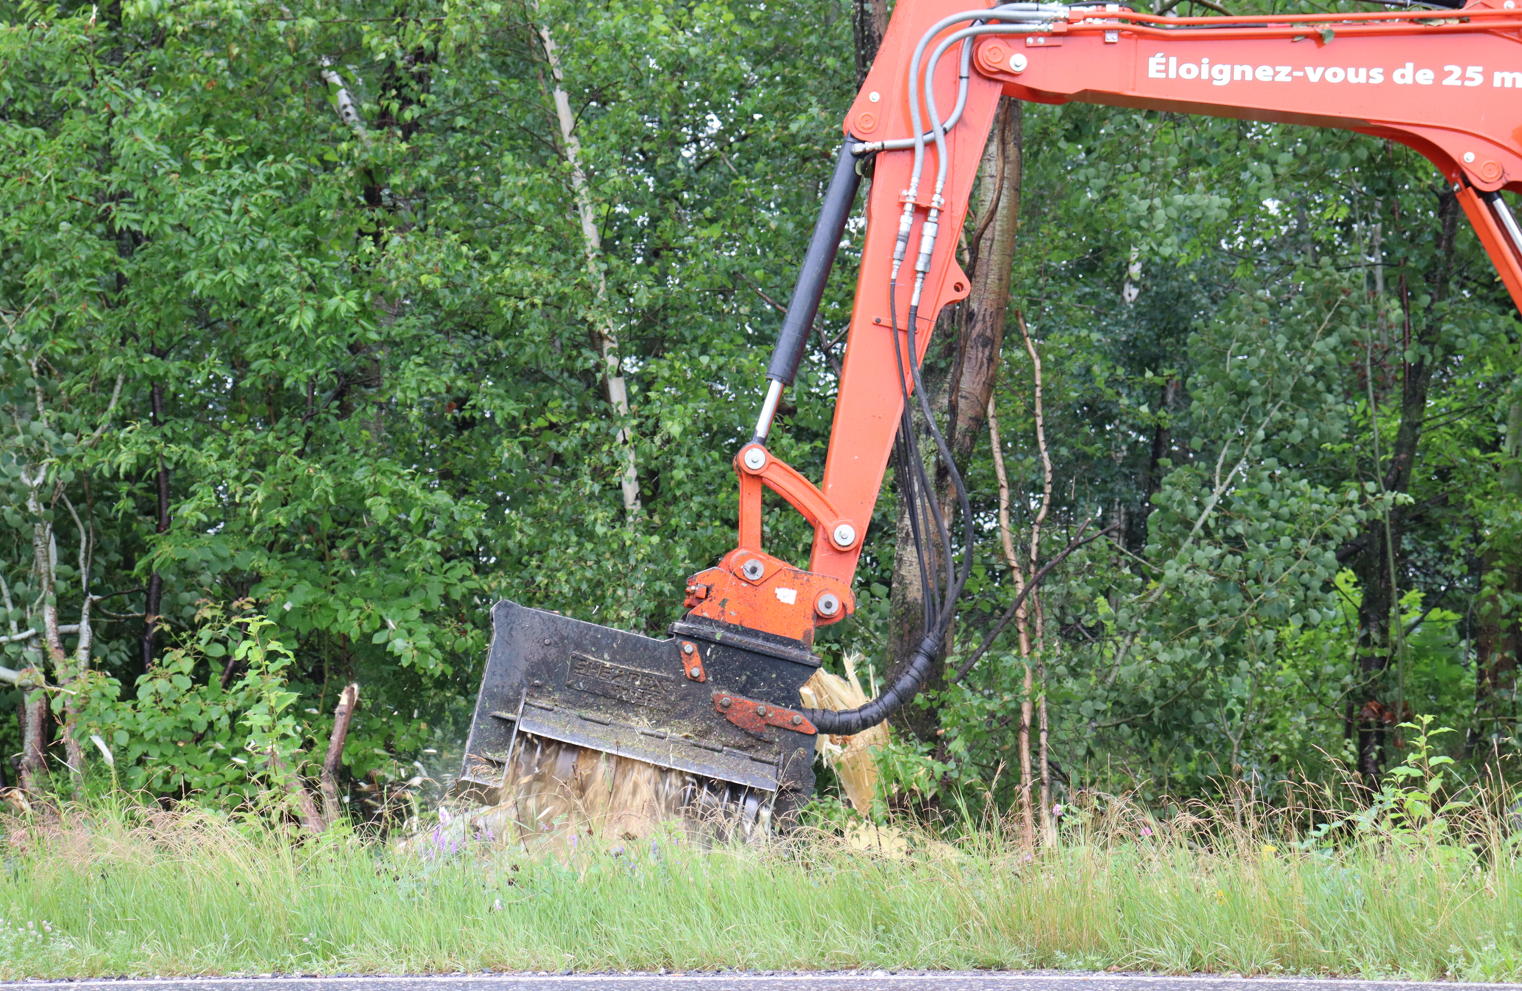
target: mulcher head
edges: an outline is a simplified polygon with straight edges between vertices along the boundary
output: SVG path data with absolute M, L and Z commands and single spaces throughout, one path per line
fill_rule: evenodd
M 491 804 L 509 801 L 528 777 L 556 774 L 546 754 L 565 766 L 559 774 L 576 774 L 564 757 L 567 746 L 580 749 L 577 761 L 588 765 L 605 753 L 667 770 L 661 805 L 688 819 L 712 819 L 750 830 L 771 820 L 783 825 L 812 793 L 816 730 L 798 711 L 799 689 L 820 665 L 817 656 L 782 638 L 690 617 L 673 625 L 671 639 L 657 640 L 502 601 L 493 608 L 493 640 L 472 724 L 461 781 L 462 789 Z

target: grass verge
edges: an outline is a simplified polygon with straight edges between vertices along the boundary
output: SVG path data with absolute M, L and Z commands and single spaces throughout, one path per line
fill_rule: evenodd
M 1341 844 L 1272 842 L 1263 829 L 1188 814 L 1163 823 L 1136 810 L 1068 830 L 1063 846 L 1030 857 L 995 827 L 971 832 L 950 844 L 910 834 L 908 851 L 889 856 L 822 832 L 767 849 L 700 849 L 648 837 L 610 850 L 589 841 L 561 856 L 534 858 L 484 842 L 423 843 L 409 853 L 339 833 L 302 841 L 265 819 L 120 804 L 67 808 L 47 821 L 10 820 L 0 883 L 0 979 L 56 976 L 606 969 L 1059 968 L 1317 974 L 1503 981 L 1522 979 L 1522 871 L 1516 844 L 1497 831 L 1460 841 L 1454 831 L 1376 831 Z

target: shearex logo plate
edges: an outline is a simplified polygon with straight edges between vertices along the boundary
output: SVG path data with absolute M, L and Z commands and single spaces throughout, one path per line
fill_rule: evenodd
M 661 707 L 669 697 L 674 678 L 616 664 L 577 652 L 571 652 L 566 685 L 572 688 L 630 704 L 649 707 Z

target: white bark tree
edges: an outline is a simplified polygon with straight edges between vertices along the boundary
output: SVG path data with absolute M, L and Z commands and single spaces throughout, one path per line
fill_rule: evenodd
M 564 86 L 564 73 L 557 45 L 547 24 L 538 24 L 536 28 L 552 78 L 550 93 L 555 109 L 560 135 L 560 150 L 569 167 L 573 193 L 580 222 L 585 260 L 596 298 L 596 311 L 593 322 L 593 339 L 603 361 L 603 376 L 606 398 L 621 419 L 627 421 L 630 410 L 626 384 L 621 369 L 617 333 L 605 274 L 601 263 L 602 247 L 590 185 L 583 163 L 582 147 L 575 130 L 576 119 Z M 623 426 L 616 437 L 624 452 L 624 467 L 621 482 L 625 511 L 631 515 L 637 514 L 641 507 L 636 455 L 629 430 Z M 531 8 L 537 16 L 538 3 L 531 3 Z

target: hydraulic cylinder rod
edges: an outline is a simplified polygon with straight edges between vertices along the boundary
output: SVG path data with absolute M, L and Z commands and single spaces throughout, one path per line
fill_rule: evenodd
M 765 442 L 782 388 L 793 382 L 810 334 L 833 262 L 853 207 L 860 178 L 856 170 L 857 157 L 852 150 L 858 140 L 848 134 L 840 149 L 833 175 L 827 190 L 767 372 L 770 382 L 766 399 L 756 426 L 754 442 Z

